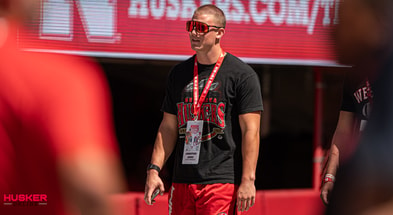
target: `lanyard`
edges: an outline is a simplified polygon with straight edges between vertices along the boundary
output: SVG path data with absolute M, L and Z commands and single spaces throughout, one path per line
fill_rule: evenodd
M 222 51 L 219 58 L 216 63 L 213 69 L 199 99 L 198 101 L 199 94 L 199 90 L 198 71 L 197 56 L 195 56 L 194 67 L 194 72 L 193 91 L 193 112 L 194 120 L 197 120 L 199 115 L 200 109 L 202 105 L 203 101 L 204 101 L 211 86 L 222 63 L 225 56 L 224 52 Z

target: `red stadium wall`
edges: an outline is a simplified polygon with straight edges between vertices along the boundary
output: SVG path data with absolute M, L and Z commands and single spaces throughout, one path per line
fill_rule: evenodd
M 324 206 L 319 197 L 319 192 L 312 189 L 305 189 L 303 190 L 271 190 L 257 191 L 256 202 L 254 206 L 245 215 L 318 215 L 323 214 Z M 118 210 L 116 215 L 168 215 L 168 206 L 167 202 L 168 198 L 167 194 L 156 197 L 156 203 L 152 206 L 145 205 L 143 193 L 127 193 L 125 194 L 119 194 L 112 196 L 112 200 Z

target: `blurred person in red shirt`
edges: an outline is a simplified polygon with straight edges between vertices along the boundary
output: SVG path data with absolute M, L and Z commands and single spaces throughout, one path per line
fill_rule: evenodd
M 393 214 L 393 115 L 393 8 L 393 0 L 346 0 L 340 5 L 339 14 L 340 21 L 335 30 L 335 38 L 339 63 L 367 66 L 371 72 L 367 74 L 372 84 L 373 98 L 373 107 L 366 127 L 362 134 L 358 145 L 351 158 L 338 169 L 336 181 L 326 213 L 330 215 L 344 215 Z
M 125 186 L 113 127 L 109 88 L 100 69 L 96 64 L 81 57 L 18 51 L 16 29 L 22 29 L 24 23 L 39 7 L 41 2 L 37 0 L 0 0 L 0 167 L 0 214 L 91 214 L 113 214 L 108 194 L 123 191 Z

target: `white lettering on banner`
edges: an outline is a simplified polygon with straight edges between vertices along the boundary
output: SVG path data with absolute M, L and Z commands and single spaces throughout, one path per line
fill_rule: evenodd
M 323 25 L 325 26 L 330 24 L 331 22 L 331 21 L 329 13 L 331 7 L 332 8 L 334 5 L 334 1 L 330 0 L 322 0 L 321 5 L 322 3 L 322 7 L 324 7 L 324 12 Z
M 73 16 L 73 12 L 71 4 L 69 0 L 48 0 L 43 2 L 42 9 L 42 21 L 40 24 L 40 38 L 43 39 L 70 40 L 72 40 L 73 35 L 72 34 L 71 28 Z
M 166 12 L 167 15 L 166 16 L 168 20 L 176 20 L 180 13 L 180 4 L 178 0 L 168 0 L 168 6 Z
M 153 18 L 158 20 L 162 18 L 164 16 L 165 10 L 165 0 L 152 0 L 150 5 Z
M 288 15 L 287 22 L 285 22 L 289 25 L 295 25 L 295 24 L 303 26 L 307 26 L 309 21 L 308 9 L 309 1 L 310 0 L 290 0 L 292 1 L 288 1 Z
M 148 5 L 147 0 L 130 0 L 130 6 L 128 11 L 128 15 L 133 18 L 148 18 L 149 13 L 148 10 Z
M 194 10 L 197 8 L 196 3 L 195 5 L 194 1 L 186 0 L 182 0 L 182 4 L 181 17 L 183 19 L 190 19 L 193 15 Z
M 315 0 L 314 3 L 313 7 L 312 8 L 311 16 L 309 21 L 307 30 L 308 34 L 312 34 L 314 30 L 315 25 L 318 12 L 319 6 L 319 4 L 321 0 Z
M 120 40 L 120 36 L 115 34 L 117 26 L 117 15 L 116 0 L 102 0 L 98 1 L 84 0 L 75 0 L 77 5 L 86 35 L 89 42 L 113 43 Z
M 336 3 L 335 8 L 334 23 L 335 25 L 338 24 L 339 20 L 338 11 L 340 10 L 338 10 L 339 8 L 340 0 L 336 0 L 335 3 Z
M 274 25 L 278 26 L 283 24 L 284 22 L 289 25 L 294 25 L 303 26 L 307 27 L 308 34 L 313 34 L 319 9 L 321 6 L 324 10 L 323 19 L 323 25 L 326 26 L 332 24 L 337 24 L 337 14 L 338 4 L 336 4 L 335 15 L 335 19 L 334 23 L 331 22 L 330 13 L 330 8 L 334 6 L 334 2 L 339 0 L 315 0 L 312 5 L 310 5 L 310 0 L 251 0 L 249 7 L 250 13 L 252 18 L 255 23 L 260 25 L 264 23 L 269 18 Z M 258 1 L 267 6 L 259 12 L 257 11 L 257 7 Z M 311 16 L 309 18 L 308 11 L 309 5 L 312 6 L 311 12 Z M 277 13 L 277 5 L 279 9 Z
M 332 24 L 331 21 L 329 13 L 330 11 L 330 6 L 333 6 L 335 1 L 339 2 L 338 1 L 340 0 L 315 0 L 314 3 L 312 10 L 310 23 L 309 23 L 307 31 L 309 35 L 313 33 L 316 22 L 316 20 L 318 13 L 319 7 L 325 8 L 324 9 L 323 26 L 326 26 Z M 337 12 L 338 4 L 336 4 L 335 19 L 337 19 Z M 338 23 L 333 23 L 336 24 Z
M 230 10 L 228 14 L 229 14 L 228 19 L 233 21 L 235 23 L 240 23 L 244 20 L 247 24 L 250 20 L 250 18 L 248 14 L 245 14 L 245 8 L 244 7 L 242 3 L 237 0 L 232 0 L 232 10 Z M 243 16 L 244 13 L 245 15 Z
M 286 4 L 287 4 L 285 0 L 271 0 L 269 5 L 268 6 L 268 12 L 270 15 L 270 19 L 272 23 L 278 26 L 279 25 L 283 24 L 285 16 L 287 15 L 287 9 Z M 278 13 L 276 13 L 276 2 L 279 6 L 279 8 Z
M 257 7 L 258 1 L 259 1 L 264 4 L 265 4 L 269 1 L 267 0 L 251 0 L 249 4 L 250 8 L 249 7 L 252 19 L 256 24 L 260 25 L 266 22 L 268 14 L 267 15 L 266 10 L 260 10 L 262 11 L 258 13 Z
M 216 0 L 215 5 L 221 9 L 224 13 L 225 15 L 226 13 L 226 17 L 229 21 L 231 14 L 229 14 L 229 9 L 231 4 L 231 0 Z M 205 2 L 208 4 L 214 3 L 212 2 Z
M 236 0 L 128 0 L 99 0 L 95 1 L 87 0 L 45 0 L 42 4 L 42 20 L 40 24 L 40 39 L 62 40 L 69 41 L 73 40 L 75 33 L 75 20 L 81 19 L 83 29 L 89 42 L 106 43 L 115 43 L 120 41 L 120 34 L 117 29 L 118 1 L 129 1 L 129 7 L 125 8 L 128 13 L 128 17 L 137 19 L 174 20 L 187 20 L 191 18 L 196 7 L 200 4 L 215 4 L 222 9 L 227 16 L 227 23 L 264 25 L 269 21 L 275 26 L 291 26 L 304 27 L 308 34 L 312 35 L 316 26 L 320 26 L 324 27 L 338 23 L 338 12 L 339 0 L 252 0 L 248 1 Z M 317 19 L 319 15 L 323 19 Z
M 186 0 L 169 0 L 167 5 L 166 0 L 130 0 L 130 6 L 128 12 L 129 17 L 133 18 L 137 18 L 148 19 L 150 14 L 154 19 L 162 19 L 164 15 L 170 20 L 175 20 L 179 18 L 184 19 L 189 19 L 191 18 L 196 7 L 197 7 L 194 1 Z M 157 6 L 157 1 L 159 2 Z
M 73 12 L 74 10 L 74 1 L 78 10 L 83 27 L 87 38 L 89 42 L 110 43 L 114 43 L 120 40 L 120 37 L 117 32 L 116 18 L 117 16 L 116 0 L 102 0 L 98 1 L 82 0 L 77 0 L 73 1 L 67 0 L 48 0 L 44 1 L 43 0 L 42 19 L 40 30 L 40 39 L 65 40 L 72 40 L 74 31 L 73 21 L 75 17 Z
M 301 26 L 306 28 L 308 34 L 312 35 L 316 24 L 319 11 L 322 9 L 322 26 L 337 24 L 338 20 L 337 16 L 338 12 L 339 0 L 254 0 L 250 0 L 248 4 L 248 12 L 244 1 L 236 0 L 200 0 L 200 5 L 213 3 L 222 9 L 227 16 L 227 21 L 235 23 L 244 23 L 249 24 L 251 20 L 258 25 L 262 25 L 269 20 L 276 26 L 286 25 L 293 26 Z M 134 18 L 147 19 L 151 16 L 155 19 L 165 19 L 172 20 L 181 19 L 186 20 L 191 18 L 197 6 L 197 1 L 193 0 L 130 0 L 129 17 Z M 334 7 L 334 13 L 330 12 Z M 330 17 L 333 13 L 334 18 Z
M 201 5 L 209 4 L 213 4 L 213 0 L 201 0 Z
M 245 16 L 245 9 L 243 4 L 238 0 L 216 0 L 215 5 L 221 9 L 226 15 L 227 20 L 229 20 L 234 23 L 240 23 L 244 21 L 248 23 L 250 18 L 247 14 Z M 201 2 L 202 6 L 204 4 L 210 4 L 214 2 L 207 0 L 202 0 Z

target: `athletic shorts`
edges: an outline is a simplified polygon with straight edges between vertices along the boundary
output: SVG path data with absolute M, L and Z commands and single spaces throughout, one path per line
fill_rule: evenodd
M 169 215 L 235 215 L 246 214 L 236 210 L 236 198 L 238 186 L 231 184 L 187 184 L 173 183 L 169 191 L 168 203 L 169 207 Z

